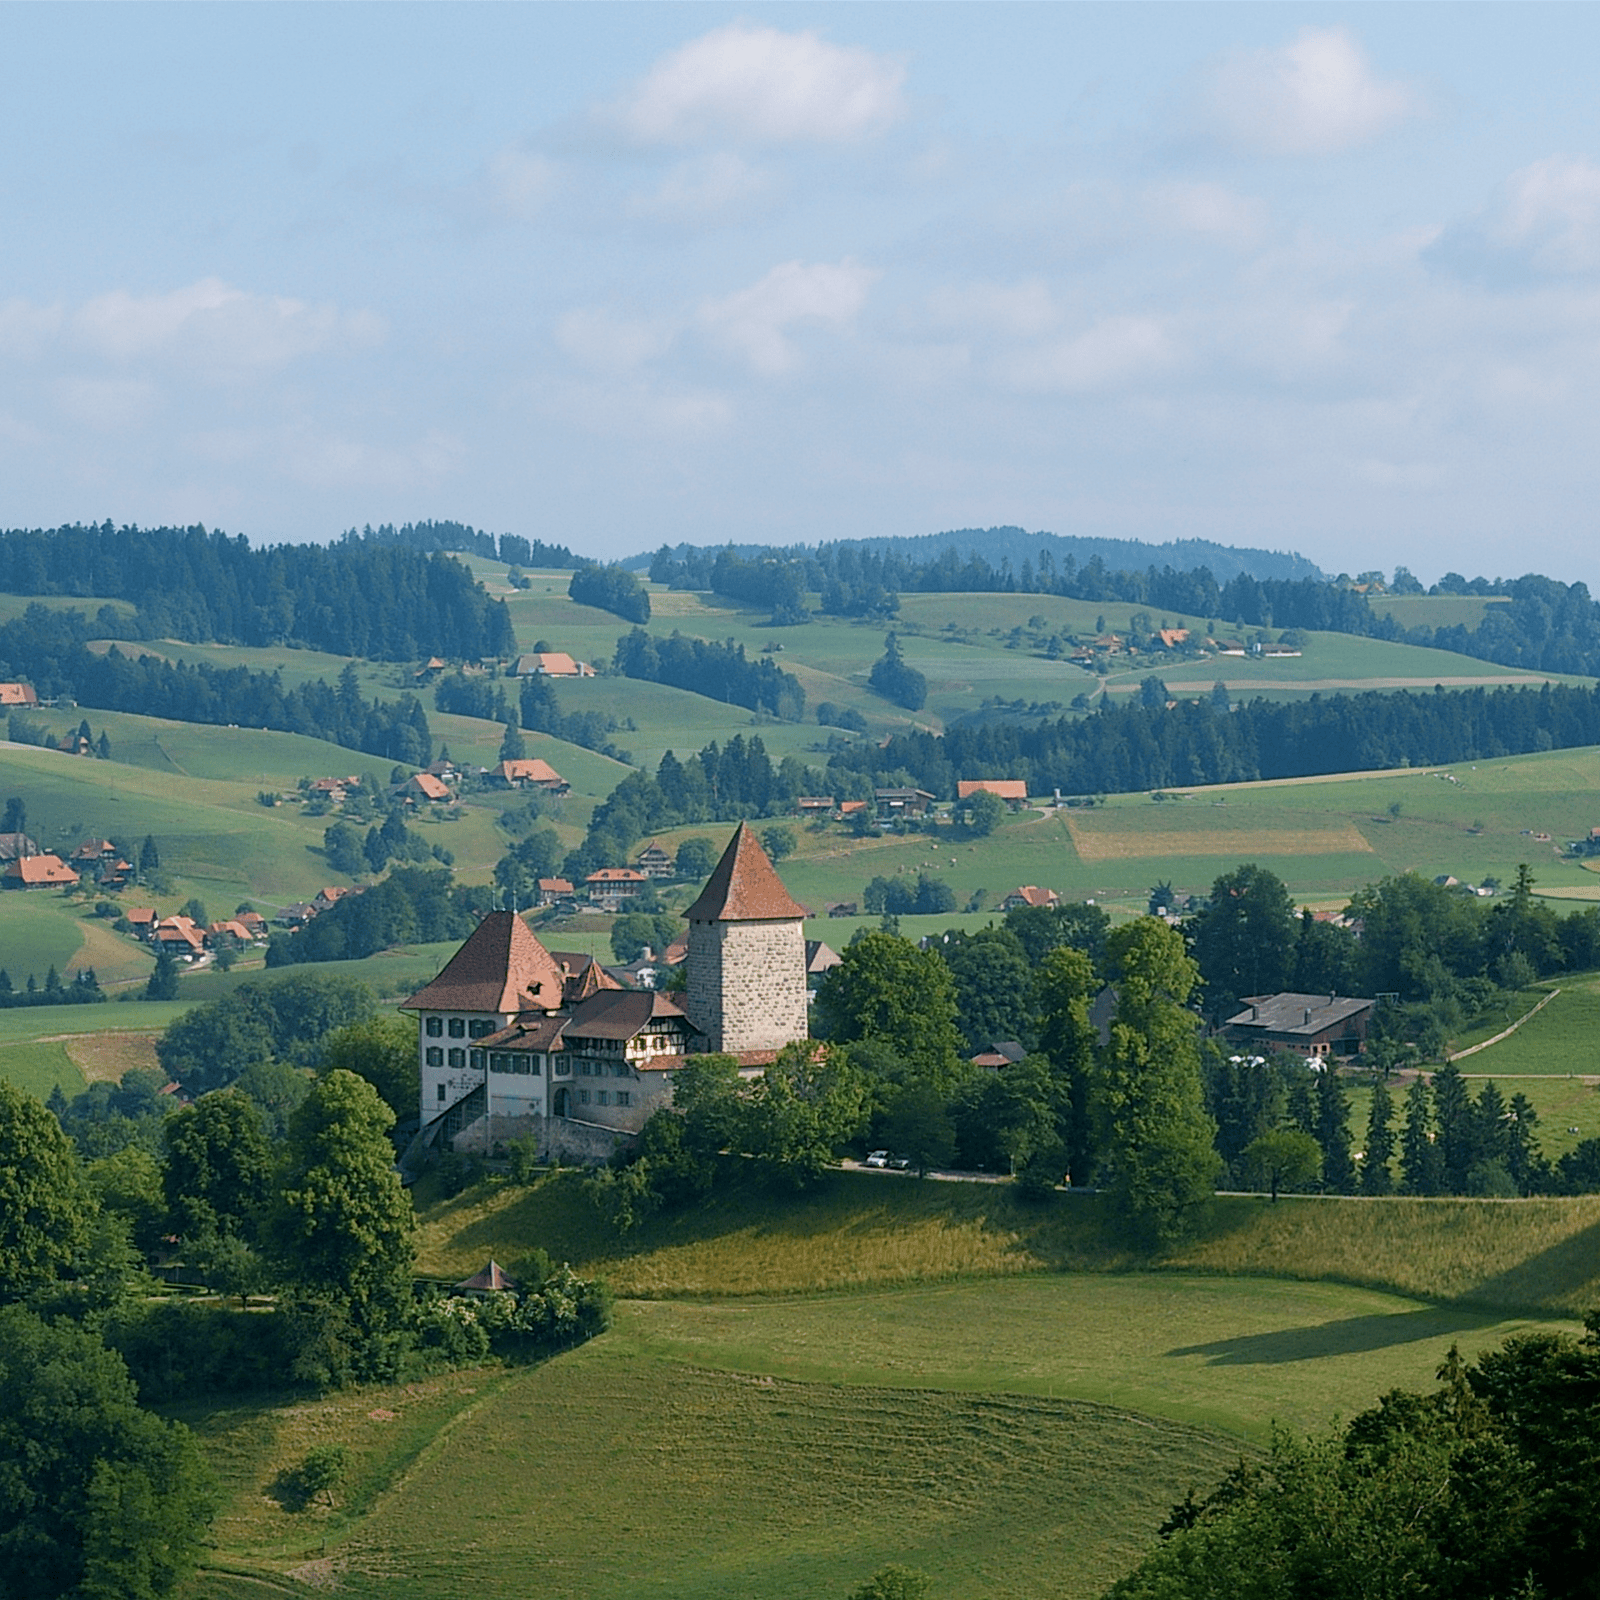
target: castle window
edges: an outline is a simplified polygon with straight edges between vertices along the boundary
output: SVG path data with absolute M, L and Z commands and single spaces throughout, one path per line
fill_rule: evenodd
M 448 1051 L 448 1067 L 453 1068 L 461 1068 L 465 1066 L 465 1050 L 453 1048 Z
M 453 1038 L 461 1038 L 465 1036 L 465 1023 L 463 1019 L 454 1016 L 448 1020 L 448 1037 Z
M 571 1072 L 570 1058 L 564 1055 L 556 1057 L 554 1070 L 556 1076 L 569 1076 Z
M 468 1023 L 468 1036 L 473 1039 L 484 1037 L 496 1031 L 495 1022 L 484 1020 L 475 1020 Z
M 504 1073 L 510 1070 L 510 1061 L 508 1056 L 502 1053 L 494 1052 L 489 1055 L 490 1071 L 497 1073 Z
M 444 1051 L 438 1047 L 431 1047 L 426 1050 L 426 1065 L 431 1068 L 438 1068 L 444 1065 Z
M 609 1097 L 608 1092 L 604 1090 L 599 1090 L 596 1097 L 598 1105 L 604 1106 L 609 1104 Z
M 592 1074 L 592 1064 L 586 1059 L 580 1057 L 578 1065 L 580 1075 L 588 1076 Z
M 616 1096 L 616 1103 L 618 1106 L 625 1107 L 631 1104 L 631 1094 L 627 1091 L 617 1091 Z
M 443 1020 L 437 1016 L 428 1016 L 425 1020 L 425 1031 L 427 1036 L 434 1038 L 441 1037 L 443 1033 Z
M 590 1097 L 588 1089 L 578 1089 L 578 1100 L 580 1104 L 588 1104 Z
M 473 1068 L 480 1071 L 484 1069 L 484 1052 L 480 1050 L 473 1050 L 469 1052 L 470 1063 Z
M 446 1097 L 446 1088 L 445 1084 L 441 1083 L 437 1085 L 437 1099 L 439 1103 L 443 1103 Z
M 518 1074 L 527 1075 L 535 1075 L 537 1071 L 537 1060 L 527 1054 L 520 1053 L 514 1056 L 514 1069 Z

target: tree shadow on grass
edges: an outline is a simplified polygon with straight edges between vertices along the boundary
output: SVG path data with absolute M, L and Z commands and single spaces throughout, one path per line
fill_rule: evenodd
M 1429 1339 L 1456 1335 L 1494 1326 L 1504 1320 L 1504 1313 L 1447 1307 L 1427 1307 L 1411 1311 L 1346 1318 L 1309 1327 L 1283 1329 L 1171 1349 L 1165 1353 L 1170 1357 L 1204 1356 L 1210 1366 L 1271 1365 L 1323 1359 L 1332 1356 L 1362 1354 Z

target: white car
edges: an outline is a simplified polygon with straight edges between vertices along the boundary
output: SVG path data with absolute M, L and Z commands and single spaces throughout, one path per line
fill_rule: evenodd
M 871 1168 L 886 1168 L 889 1164 L 889 1152 L 885 1150 L 875 1150 L 866 1156 L 864 1166 Z

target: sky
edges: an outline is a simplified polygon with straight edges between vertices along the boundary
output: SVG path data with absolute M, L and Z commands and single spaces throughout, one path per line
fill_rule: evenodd
M 445 517 L 611 559 L 672 542 L 793 542 L 998 525 L 1160 542 L 1187 537 L 1301 552 L 1328 571 L 1550 575 L 1600 588 L 1600 8 L 1587 5 L 852 4 L 848 5 L 0 5 L 0 524 L 201 522 L 264 542 L 332 538 L 351 526 Z

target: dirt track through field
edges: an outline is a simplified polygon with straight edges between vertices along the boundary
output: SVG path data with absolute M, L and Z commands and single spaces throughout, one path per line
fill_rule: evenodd
M 1290 856 L 1372 852 L 1372 847 L 1353 824 L 1335 825 L 1312 829 L 1252 829 L 1240 828 L 1155 831 L 1118 829 L 1071 818 L 1066 822 L 1081 861 L 1101 862 L 1148 858 L 1217 856 Z

